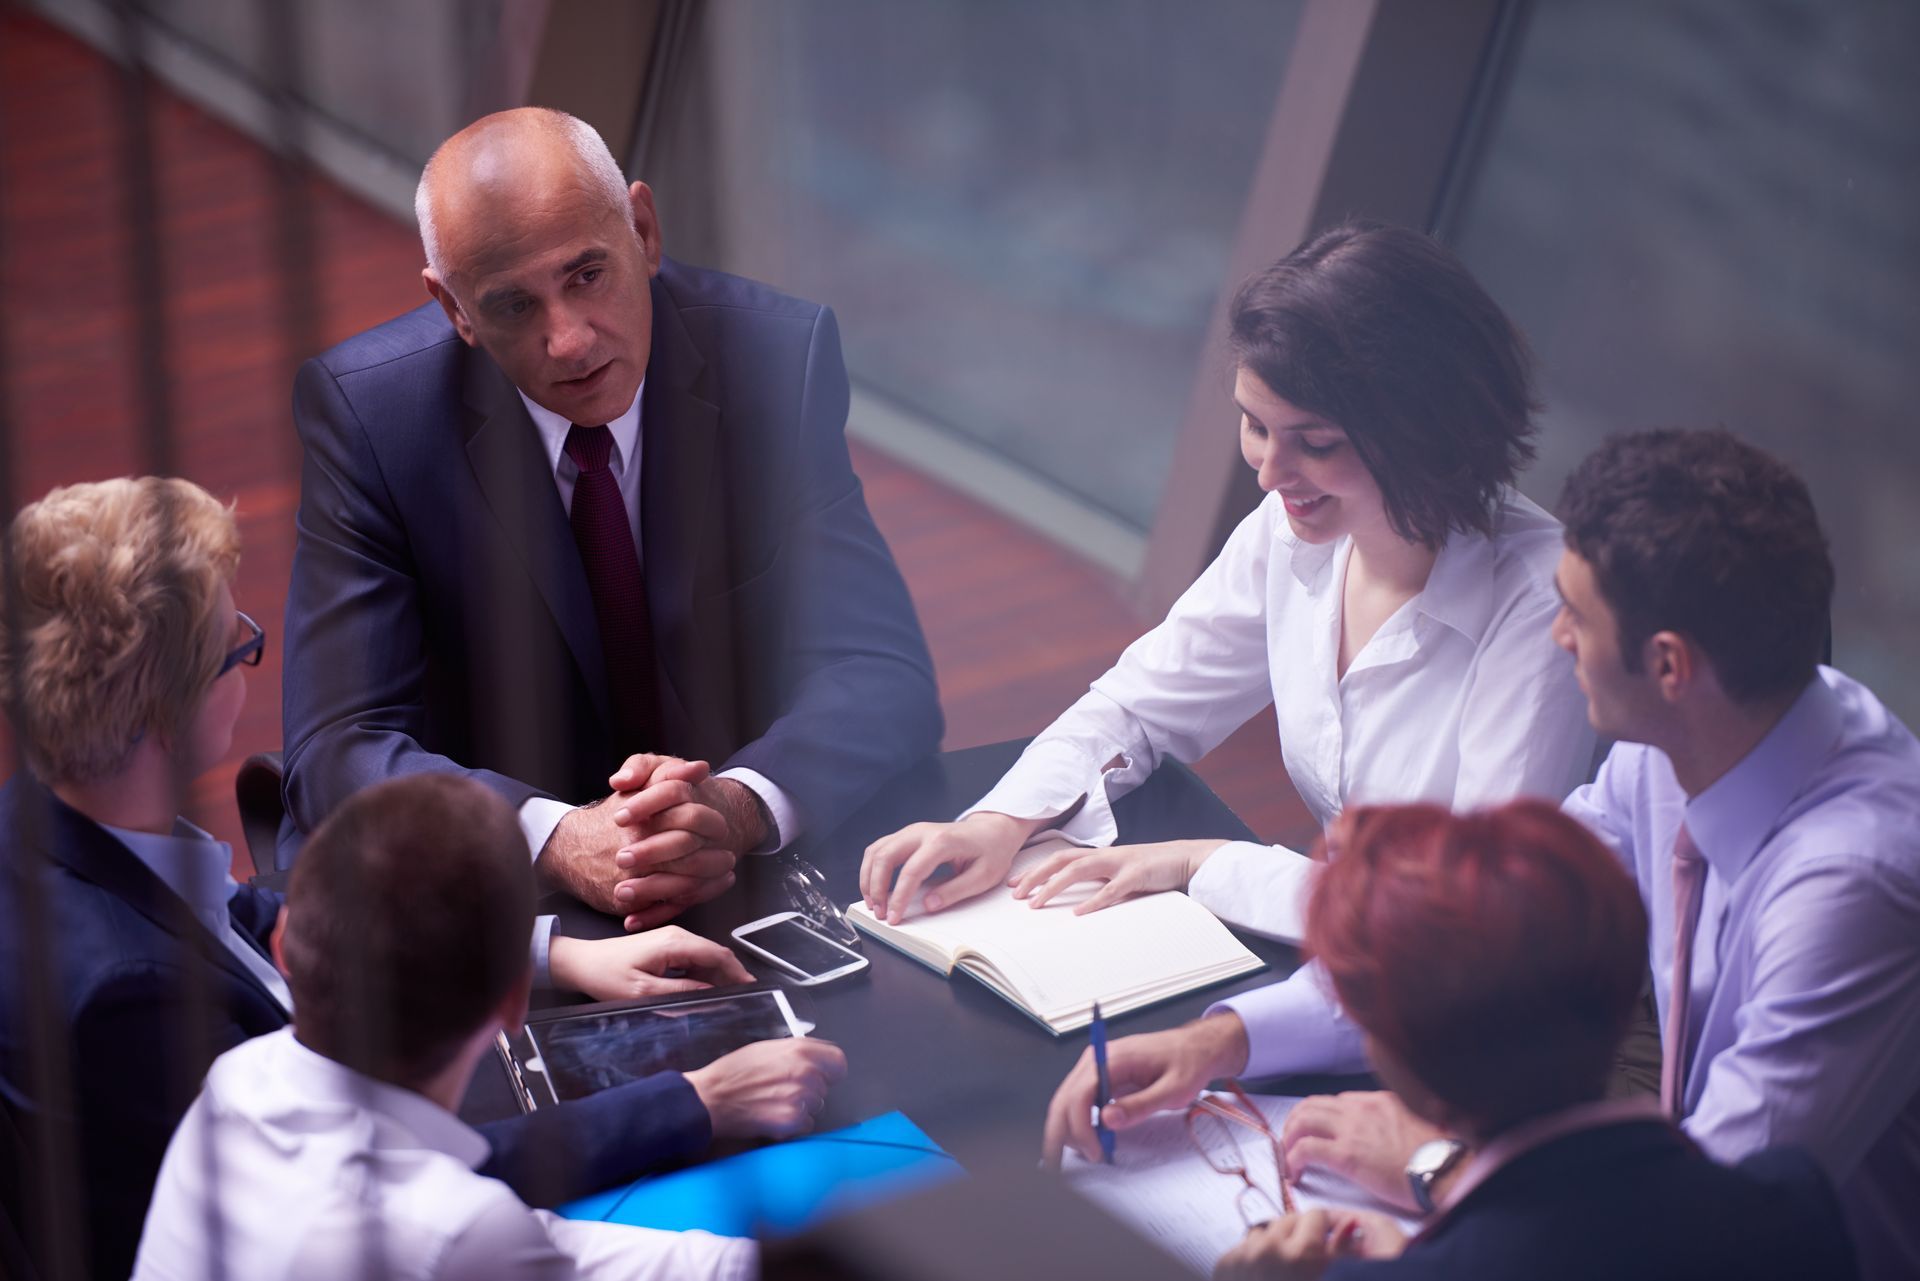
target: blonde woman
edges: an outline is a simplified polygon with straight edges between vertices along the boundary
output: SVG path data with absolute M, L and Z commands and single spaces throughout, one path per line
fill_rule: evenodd
M 21 511 L 7 532 L 5 598 L 0 621 L 0 683 L 24 765 L 0 791 L 0 1106 L 11 1124 L 51 1156 L 72 1156 L 80 1194 L 64 1236 L 89 1250 L 90 1275 L 128 1276 L 150 1191 L 170 1135 L 219 1053 L 287 1025 L 292 998 L 267 953 L 282 896 L 232 881 L 230 848 L 178 816 L 182 788 L 226 756 L 246 693 L 246 668 L 259 663 L 267 637 L 231 595 L 240 543 L 232 512 L 187 480 L 141 477 L 62 487 Z M 702 1151 L 711 1135 L 790 1134 L 843 1060 L 825 1043 L 786 1040 L 750 1046 L 689 1075 L 660 1074 L 558 1109 L 541 1124 L 539 1146 L 565 1154 L 566 1170 L 533 1169 L 529 1124 L 491 1126 L 488 1173 L 531 1190 L 537 1172 L 546 1195 L 583 1193 Z M 611 996 L 649 981 L 674 988 L 749 977 L 727 949 L 675 929 L 605 941 L 553 940 L 552 968 Z M 22 1205 L 6 1205 L 14 1222 L 40 1221 Z M 693 972 L 691 980 L 658 977 L 668 966 Z

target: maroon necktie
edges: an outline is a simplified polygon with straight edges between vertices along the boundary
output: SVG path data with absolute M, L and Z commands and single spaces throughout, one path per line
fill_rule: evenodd
M 608 427 L 572 425 L 564 449 L 580 471 L 573 490 L 570 521 L 589 584 L 604 652 L 613 717 L 622 739 L 617 749 L 625 754 L 659 747 L 659 713 L 653 640 L 641 568 L 619 486 L 608 465 L 614 441 Z

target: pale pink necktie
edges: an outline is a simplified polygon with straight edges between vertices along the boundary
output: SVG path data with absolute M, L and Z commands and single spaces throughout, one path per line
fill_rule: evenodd
M 1662 1062 L 1661 1106 L 1668 1114 L 1679 1120 L 1686 1075 L 1690 1025 L 1691 965 L 1706 869 L 1706 864 L 1684 823 L 1678 830 L 1673 851 L 1672 880 L 1675 939 Z

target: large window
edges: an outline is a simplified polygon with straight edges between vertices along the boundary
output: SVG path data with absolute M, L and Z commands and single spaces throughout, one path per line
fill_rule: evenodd
M 1809 479 L 1838 564 L 1835 661 L 1875 687 L 1910 723 L 1920 720 L 1920 501 L 1920 434 L 1912 426 L 1920 391 L 1920 76 L 1920 6 L 1871 0 L 1661 0 L 1544 0 L 1530 7 L 1504 99 L 1491 122 L 1480 164 L 1444 232 L 1530 337 L 1541 360 L 1548 408 L 1542 460 L 1526 487 L 1551 503 L 1569 466 L 1606 433 L 1642 426 L 1722 424 L 1785 457 Z
M 690 252 L 836 307 L 855 383 L 915 416 L 1033 474 L 1137 532 L 1150 524 L 1280 81 L 1299 4 L 1252 0 L 1182 6 L 1154 0 L 971 0 L 963 5 L 902 0 L 813 0 L 801 5 L 713 6 L 704 11 L 692 58 L 705 90 L 678 96 L 642 166 L 659 187 L 670 252 Z
M 464 123 L 477 75 L 500 22 L 501 0 L 331 0 L 325 5 L 293 3 L 290 32 L 295 43 L 284 53 L 293 57 L 302 101 L 324 121 L 417 170 L 438 143 Z M 151 26 L 149 55 L 171 70 L 168 55 L 180 48 L 203 60 L 199 78 L 184 87 L 207 91 L 209 68 L 218 68 L 266 95 L 286 90 L 269 30 L 269 9 L 258 0 L 140 0 L 131 7 Z M 98 34 L 109 47 L 117 47 L 117 31 L 98 0 L 35 0 L 52 18 Z

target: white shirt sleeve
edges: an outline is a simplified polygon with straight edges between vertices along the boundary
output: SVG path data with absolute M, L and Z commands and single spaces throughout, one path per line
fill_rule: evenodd
M 676 1232 L 597 1222 L 572 1222 L 548 1212 L 528 1209 L 507 1193 L 496 1206 L 477 1216 L 449 1242 L 432 1273 L 433 1281 L 679 1281 L 749 1281 L 757 1273 L 757 1249 L 752 1241 L 720 1237 L 701 1231 Z
M 536 1215 L 509 1194 L 499 1198 L 500 1204 L 473 1218 L 465 1228 L 449 1242 L 432 1274 L 433 1281 L 567 1281 L 581 1275 L 574 1259 L 556 1245 Z
M 1303 939 L 1306 902 L 1322 864 L 1284 846 L 1237 841 L 1225 844 L 1207 858 L 1189 884 L 1187 893 L 1227 924 L 1297 946 Z
M 582 1274 L 572 1256 L 551 1238 L 538 1213 L 529 1209 L 502 1183 L 465 1177 L 461 1181 L 462 1199 L 439 1207 L 460 1222 L 441 1240 L 406 1232 L 400 1223 L 367 1216 L 368 1207 L 351 1196 L 331 1195 L 329 1207 L 307 1226 L 303 1238 L 288 1251 L 284 1281 L 332 1281 L 344 1277 L 420 1278 L 424 1281 L 571 1281 Z M 316 1195 L 328 1196 L 323 1183 Z
M 771 830 L 761 845 L 747 853 L 758 854 L 774 854 L 798 837 L 800 833 L 799 815 L 790 797 L 777 784 L 754 770 L 742 766 L 721 771 L 716 777 L 734 779 L 754 792 L 766 807 L 771 823 Z
M 533 1212 L 556 1247 L 573 1261 L 577 1276 L 586 1281 L 751 1281 L 758 1274 L 758 1247 L 752 1240 L 718 1236 L 701 1230 L 671 1231 L 604 1223 L 566 1220 L 543 1210 Z
M 996 812 L 1024 819 L 1063 819 L 1054 826 L 1056 833 L 1080 845 L 1107 845 L 1117 839 L 1117 828 L 1110 803 L 1145 780 L 1158 758 L 1134 717 L 1105 694 L 1095 689 L 1076 702 L 1027 747 L 1010 771 L 981 800 L 961 813 L 961 818 L 976 812 Z
M 1217 558 L 1175 603 L 1164 621 L 1129 646 L 1114 666 L 1028 747 L 1003 780 L 961 816 L 983 810 L 1024 818 L 1055 818 L 1073 811 L 1058 833 L 1079 844 L 1110 845 L 1118 835 L 1110 804 L 1148 778 L 1166 756 L 1188 761 L 1199 759 L 1272 700 L 1266 621 L 1267 568 L 1274 541 L 1272 517 L 1264 504 L 1240 523 Z
M 548 797 L 534 796 L 523 802 L 518 812 L 521 829 L 529 847 L 530 857 L 536 860 L 561 820 L 576 807 Z

